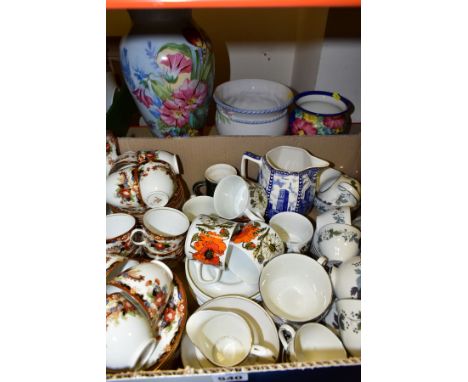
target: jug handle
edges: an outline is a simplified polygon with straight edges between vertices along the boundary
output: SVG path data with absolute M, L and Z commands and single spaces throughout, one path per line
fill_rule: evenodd
M 251 161 L 252 162 L 260 167 L 262 163 L 261 156 L 258 155 L 251 152 L 245 152 L 242 157 L 241 164 L 241 175 L 243 178 L 247 178 L 247 161 Z

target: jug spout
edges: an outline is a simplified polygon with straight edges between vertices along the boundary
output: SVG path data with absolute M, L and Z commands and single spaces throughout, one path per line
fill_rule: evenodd
M 295 173 L 299 173 L 309 171 L 313 169 L 321 169 L 329 166 L 329 162 L 314 156 L 304 149 L 298 147 L 286 146 L 279 146 L 269 151 L 266 155 L 266 159 L 269 165 L 276 170 Z

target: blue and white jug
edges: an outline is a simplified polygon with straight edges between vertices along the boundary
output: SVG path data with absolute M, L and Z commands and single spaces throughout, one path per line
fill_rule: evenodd
M 267 221 L 277 213 L 285 211 L 291 211 L 306 215 L 311 211 L 316 190 L 316 182 L 319 171 L 329 166 L 328 162 L 313 156 L 305 150 L 301 148 L 288 146 L 279 146 L 267 152 L 264 157 L 248 152 L 244 153 L 241 164 L 241 175 L 246 178 L 247 172 L 247 160 L 259 165 L 258 183 L 264 187 L 268 197 L 268 203 L 265 216 Z

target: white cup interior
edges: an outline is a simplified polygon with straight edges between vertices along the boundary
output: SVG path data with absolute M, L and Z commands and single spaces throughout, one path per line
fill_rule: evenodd
M 226 219 L 234 219 L 240 216 L 246 209 L 249 201 L 248 186 L 241 176 L 231 175 L 222 179 L 217 186 L 214 193 L 214 207 L 217 214 Z
M 294 349 L 298 361 L 304 362 L 308 362 L 328 360 L 336 360 L 346 358 L 346 352 L 341 342 L 336 335 L 323 325 L 315 323 L 314 323 L 304 325 L 297 331 L 294 342 Z
M 281 255 L 274 258 L 264 267 L 260 276 L 260 290 L 263 301 L 269 310 L 274 314 L 281 318 L 292 321 L 299 322 L 305 322 L 316 318 L 322 314 L 327 308 L 331 302 L 332 296 L 332 288 L 330 278 L 324 269 L 318 262 L 307 256 L 299 254 L 290 253 Z
M 331 115 L 341 113 L 347 110 L 347 106 L 342 100 L 338 100 L 328 95 L 318 94 L 313 94 L 304 96 L 297 100 L 296 104 L 302 108 L 308 111 L 316 114 L 327 115 Z
M 224 178 L 231 175 L 236 175 L 237 173 L 236 169 L 232 166 L 228 164 L 214 164 L 206 169 L 205 174 L 205 178 L 212 182 L 217 184 L 218 183 Z
M 209 196 L 197 196 L 188 200 L 183 206 L 182 210 L 184 214 L 188 217 L 189 221 L 193 221 L 196 217 L 202 214 L 209 215 L 215 213 L 213 197 Z
M 177 236 L 185 233 L 188 229 L 190 224 L 186 215 L 180 211 L 170 208 L 166 208 L 157 208 L 147 211 L 143 218 L 143 225 L 152 232 L 159 235 L 166 236 Z
M 257 267 L 251 259 L 250 255 L 245 251 L 238 247 L 231 244 L 228 249 L 227 260 L 229 270 L 241 279 L 248 284 L 258 284 L 260 273 L 259 269 Z
M 269 223 L 269 224 L 278 234 L 281 238 L 283 242 L 290 243 L 303 243 L 311 240 L 314 231 L 312 223 L 304 216 L 294 212 L 282 212 L 273 216 Z
M 249 354 L 252 343 L 252 337 L 250 329 L 247 323 L 239 316 L 235 314 L 223 313 L 216 316 L 206 322 L 201 328 L 202 336 L 206 342 L 205 349 L 211 352 L 210 357 L 215 364 L 222 366 L 234 366 L 241 362 Z
M 135 223 L 135 219 L 133 216 L 126 214 L 111 214 L 106 216 L 106 240 L 112 239 L 120 236 L 131 230 Z

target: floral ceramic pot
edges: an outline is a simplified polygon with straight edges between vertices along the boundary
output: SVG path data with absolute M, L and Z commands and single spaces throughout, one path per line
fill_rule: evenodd
M 129 35 L 122 39 L 120 46 L 120 55 L 122 70 L 126 83 L 145 121 L 151 128 L 152 133 L 158 137 L 197 136 L 206 124 L 209 102 L 213 91 L 214 69 L 214 58 L 210 42 L 203 32 L 191 23 L 191 10 L 141 10 L 129 12 L 135 26 Z
M 333 93 L 321 91 L 307 91 L 297 95 L 294 100 L 295 106 L 290 116 L 289 126 L 291 135 L 329 135 L 342 134 L 348 132 L 351 124 L 351 114 L 353 110 L 353 106 L 351 102 L 337 93 Z

